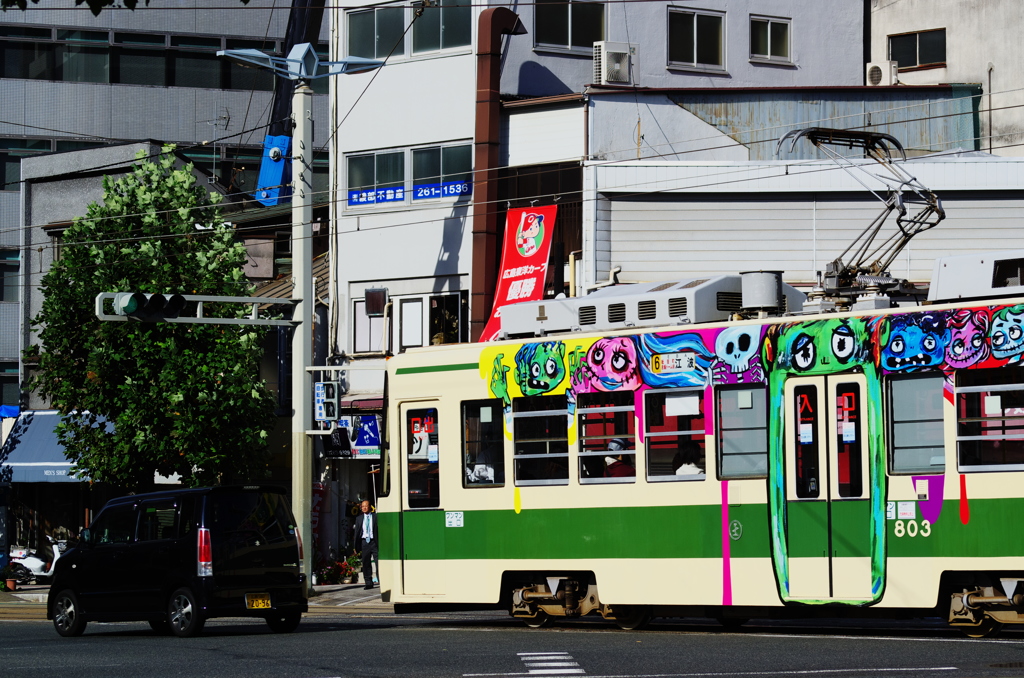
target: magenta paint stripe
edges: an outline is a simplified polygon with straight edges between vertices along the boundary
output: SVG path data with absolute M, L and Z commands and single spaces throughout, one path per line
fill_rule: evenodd
M 728 481 L 724 479 L 721 483 L 722 509 L 722 539 L 723 595 L 722 604 L 726 606 L 732 605 L 731 568 L 731 562 L 730 549 L 731 541 L 729 528 L 728 499 Z
M 713 391 L 713 387 L 709 385 L 705 390 L 704 416 L 705 426 L 705 434 L 708 436 L 714 435 L 714 413 L 716 412 Z

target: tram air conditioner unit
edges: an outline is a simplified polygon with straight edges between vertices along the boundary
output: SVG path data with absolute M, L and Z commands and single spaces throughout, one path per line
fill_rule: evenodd
M 620 331 L 637 328 L 726 321 L 738 315 L 750 317 L 799 312 L 806 297 L 803 293 L 782 281 L 780 271 L 756 271 L 751 272 L 669 282 L 641 283 L 613 286 L 600 289 L 584 297 L 552 299 L 511 304 L 501 309 L 502 328 L 498 338 L 526 338 L 572 332 Z

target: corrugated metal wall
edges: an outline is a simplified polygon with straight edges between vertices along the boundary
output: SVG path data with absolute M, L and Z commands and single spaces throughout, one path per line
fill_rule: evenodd
M 840 254 L 881 211 L 881 204 L 875 198 L 823 193 L 759 194 L 666 196 L 662 198 L 600 200 L 596 241 L 597 277 L 604 280 L 610 267 L 620 265 L 619 282 L 640 282 L 670 280 L 749 270 L 783 270 L 787 282 L 814 282 L 815 273 Z M 951 194 L 942 195 L 948 218 L 935 228 L 916 237 L 893 265 L 891 274 L 917 281 L 929 281 L 935 257 L 972 251 L 981 252 L 1024 247 L 1024 232 L 1018 227 L 1024 217 L 1024 191 L 997 195 Z M 883 233 L 892 233 L 896 224 L 891 216 Z

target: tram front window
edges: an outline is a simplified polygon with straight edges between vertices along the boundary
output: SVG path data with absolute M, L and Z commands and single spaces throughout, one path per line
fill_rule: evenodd
M 957 373 L 956 384 L 957 396 L 956 400 L 958 424 L 957 436 L 960 471 L 983 471 L 1024 470 L 1024 382 L 1024 369 L 1007 367 L 995 369 L 964 370 Z
M 579 429 L 580 433 L 579 466 L 580 484 L 635 482 L 636 466 L 634 394 L 630 392 L 581 393 L 578 397 Z
M 538 396 L 513 399 L 513 429 L 515 481 L 517 485 L 568 485 L 568 438 L 567 434 L 568 406 L 566 395 L 556 396 Z
M 703 389 L 688 389 L 690 390 L 648 391 L 645 395 L 645 444 L 648 479 L 656 481 L 677 480 L 704 480 L 706 473 L 704 402 Z

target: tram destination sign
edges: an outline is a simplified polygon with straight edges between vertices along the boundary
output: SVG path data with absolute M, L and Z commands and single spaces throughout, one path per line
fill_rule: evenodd
M 697 370 L 696 353 L 692 352 L 675 352 L 677 353 L 656 354 L 652 356 L 651 365 L 653 372 L 657 374 L 663 374 L 687 372 L 693 372 Z

